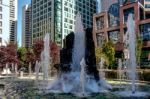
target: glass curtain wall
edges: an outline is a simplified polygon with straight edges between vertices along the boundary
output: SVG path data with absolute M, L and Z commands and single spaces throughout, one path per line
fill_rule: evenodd
M 61 0 L 54 0 L 55 5 L 54 12 L 55 10 L 54 15 L 54 25 L 55 31 L 54 29 L 55 33 L 54 32 L 55 35 L 55 41 L 57 44 L 61 44 L 62 42 L 61 41 L 62 37 L 61 32 L 62 34 L 62 4 Z

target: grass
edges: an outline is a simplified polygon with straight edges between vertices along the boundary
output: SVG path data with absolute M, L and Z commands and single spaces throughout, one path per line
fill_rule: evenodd
M 119 97 L 114 95 L 110 93 L 106 93 L 92 94 L 91 96 L 82 98 L 74 96 L 75 95 L 69 94 L 61 94 L 49 93 L 51 94 L 41 95 L 37 95 L 31 94 L 33 95 L 29 94 L 31 95 L 27 94 L 25 94 L 27 95 L 21 98 L 23 99 L 119 99 Z
M 110 92 L 111 93 L 107 92 L 109 93 L 97 93 L 93 94 L 88 97 L 84 97 L 84 98 L 77 97 L 72 94 L 63 94 L 65 93 L 59 94 L 54 93 L 44 94 L 39 94 L 35 92 L 38 92 L 33 89 L 34 88 L 29 87 L 25 90 L 23 91 L 25 92 L 20 93 L 21 99 L 119 99 L 119 97 L 115 95 Z
M 42 94 L 38 94 L 36 90 L 33 88 L 32 84 L 30 85 L 23 90 L 23 92 L 17 94 L 21 97 L 18 99 L 123 99 L 117 95 L 114 95 L 113 93 L 113 89 L 112 92 L 105 93 L 101 93 L 93 94 L 92 95 L 88 97 L 82 98 L 77 97 L 72 94 L 57 94 L 53 93 L 45 94 L 46 95 Z M 145 91 L 150 92 L 150 86 L 146 85 L 141 85 L 142 90 L 144 91 L 147 90 Z M 115 80 L 108 80 L 109 83 L 113 85 L 119 85 L 120 83 L 119 81 Z M 126 82 L 122 82 L 121 84 L 127 84 Z M 18 82 L 20 82 L 19 80 Z

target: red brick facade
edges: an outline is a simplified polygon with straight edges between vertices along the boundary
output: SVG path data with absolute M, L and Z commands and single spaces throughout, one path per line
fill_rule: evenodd
M 111 31 L 119 30 L 120 31 L 118 43 L 115 46 L 116 50 L 120 51 L 120 49 L 123 49 L 123 44 L 124 30 L 126 27 L 124 20 L 124 11 L 130 8 L 133 8 L 134 10 L 134 14 L 135 18 L 134 16 L 135 24 L 135 30 L 138 36 L 140 32 L 139 27 L 139 26 L 143 24 L 150 23 L 150 19 L 145 19 L 145 9 L 143 5 L 144 3 L 143 1 L 143 4 L 142 4 L 138 2 L 131 3 L 127 2 L 125 5 L 121 6 L 120 7 L 120 13 L 119 11 L 120 19 L 120 25 L 112 27 L 109 27 L 108 23 L 109 24 L 108 20 L 109 20 L 108 16 L 108 12 L 102 12 L 99 14 L 94 15 L 93 20 L 93 35 L 95 43 L 96 48 L 98 46 L 97 41 L 96 35 L 102 33 L 103 33 L 104 36 L 107 41 L 108 39 L 108 32 Z M 98 18 L 101 18 L 99 17 L 103 17 L 104 21 L 104 28 L 97 30 L 97 24 L 96 22 Z M 150 41 L 147 41 L 146 43 L 145 41 L 143 47 L 150 47 Z M 141 15 L 143 15 L 143 19 L 142 20 Z M 116 48 L 119 47 L 119 45 L 118 44 L 120 44 L 120 47 L 121 48 Z

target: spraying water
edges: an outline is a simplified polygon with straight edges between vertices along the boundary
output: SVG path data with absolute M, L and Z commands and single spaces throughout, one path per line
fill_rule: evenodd
M 15 74 L 17 78 L 18 69 L 17 62 L 15 65 Z
M 72 60 L 73 58 L 72 63 L 72 71 L 80 71 L 80 63 L 82 59 L 85 55 L 85 35 L 84 28 L 83 27 L 80 13 L 78 13 L 75 20 L 76 20 L 75 25 L 75 35 L 74 44 L 73 53 Z
M 46 89 L 48 89 L 46 93 L 52 92 L 57 93 L 57 92 L 70 93 L 74 94 L 81 97 L 84 97 L 92 93 L 96 93 L 100 92 L 100 88 L 101 84 L 99 87 L 99 82 L 96 81 L 94 77 L 94 75 L 91 75 L 86 72 L 87 66 L 84 57 L 85 59 L 85 34 L 82 23 L 81 19 L 81 15 L 78 13 L 76 17 L 75 28 L 74 38 L 74 42 L 72 56 L 71 70 L 68 72 L 63 73 L 58 77 L 54 80 L 49 83 L 46 87 Z M 106 82 L 102 82 L 103 84 Z
M 28 67 L 29 72 L 28 70 L 29 74 L 29 77 L 31 77 L 32 70 L 31 67 L 31 61 L 29 64 L 29 69 Z
M 11 66 L 12 73 L 14 73 L 14 63 L 12 63 Z
M 131 13 L 128 18 L 127 26 L 129 34 L 129 43 L 130 57 L 130 62 L 129 60 L 130 64 L 131 72 L 130 71 L 131 75 L 130 73 L 131 77 L 130 77 L 132 80 L 132 93 L 135 93 L 135 86 L 136 72 L 136 65 L 137 67 L 136 60 L 136 42 L 135 27 L 135 23 L 133 19 L 133 15 Z
M 36 61 L 35 66 L 35 77 L 37 81 L 39 77 L 39 65 L 38 61 Z
M 125 61 L 122 63 L 124 63 L 123 67 L 124 66 L 123 70 L 122 74 L 123 73 L 126 80 L 128 79 L 131 80 L 131 87 L 130 85 L 129 89 L 126 89 L 126 87 L 125 85 L 124 87 L 126 90 L 124 91 L 120 91 L 114 92 L 118 95 L 122 95 L 121 96 L 130 98 L 134 97 L 133 98 L 137 97 L 139 98 L 144 97 L 148 95 L 149 95 L 149 93 L 141 91 L 137 90 L 139 91 L 136 91 L 136 84 L 135 80 L 137 79 L 136 70 L 136 65 L 137 67 L 136 60 L 136 38 L 135 27 L 135 23 L 133 17 L 133 15 L 131 14 L 129 14 L 127 24 L 127 31 L 124 37 L 124 42 L 125 46 L 123 47 L 125 47 L 124 51 Z
M 119 80 L 121 80 L 122 76 L 121 78 L 122 74 L 122 63 L 121 59 L 118 59 L 118 69 L 119 75 L 118 73 L 119 78 L 118 76 Z
M 118 59 L 118 78 L 120 82 L 120 86 L 121 88 L 121 83 L 123 79 L 124 81 L 125 72 L 123 68 L 123 64 L 121 59 Z
M 85 71 L 86 66 L 85 59 L 83 57 L 80 63 L 81 67 L 80 82 L 81 80 L 82 93 L 84 96 L 85 92 L 85 86 L 86 72 L 85 73 L 86 69 Z
M 136 60 L 136 40 L 135 27 L 135 23 L 133 19 L 133 15 L 131 14 L 129 14 L 127 24 L 127 32 L 125 36 L 125 41 L 126 47 L 129 52 L 129 59 L 128 63 L 129 61 L 128 65 L 129 64 L 128 68 L 129 72 L 129 78 L 130 78 L 132 82 L 132 86 L 131 87 L 132 93 L 135 93 L 135 89 L 136 91 L 135 86 L 136 72 L 136 65 L 137 67 Z
M 8 63 L 6 63 L 6 65 L 2 72 L 2 74 L 7 74 L 5 75 L 10 74 L 11 74 L 11 72 L 8 66 Z
M 100 68 L 100 77 L 104 79 L 105 77 L 105 72 L 103 71 L 104 69 L 104 63 L 105 61 L 101 56 L 101 60 L 99 64 Z
M 49 34 L 48 32 L 45 36 L 44 41 L 44 49 L 42 53 L 41 54 L 41 62 L 43 74 L 43 78 L 44 80 L 48 80 L 49 76 L 49 72 L 48 69 L 49 71 L 50 60 L 50 56 L 49 52 L 50 54 L 49 41 L 50 41 L 49 38 Z

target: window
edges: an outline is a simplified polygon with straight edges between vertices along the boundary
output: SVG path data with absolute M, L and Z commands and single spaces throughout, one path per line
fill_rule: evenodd
M 96 35 L 97 41 L 97 45 L 100 47 L 102 47 L 103 44 L 105 39 L 104 38 L 103 33 L 100 33 Z
M 119 38 L 119 31 L 110 31 L 108 34 L 108 38 L 114 43 L 112 44 L 116 44 L 118 42 Z
M 127 22 L 128 16 L 129 14 L 133 14 L 134 16 L 134 8 L 132 7 L 133 8 L 125 9 L 124 12 L 124 23 Z
M 150 8 L 150 4 L 145 4 L 145 8 Z
M 141 38 L 144 40 L 142 41 L 146 41 L 150 40 L 150 24 L 149 23 L 147 24 L 142 25 L 140 26 Z
M 99 30 L 103 29 L 104 27 L 104 17 L 98 17 L 100 18 L 96 18 L 96 25 L 97 25 L 96 29 Z
M 116 4 L 112 4 L 109 8 L 108 13 L 109 11 L 109 26 L 111 27 L 120 25 L 119 24 L 119 7 L 118 3 L 114 3 Z

